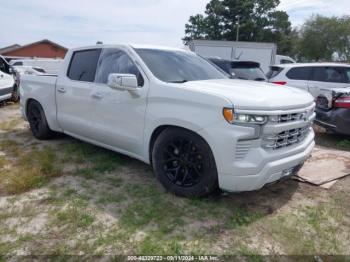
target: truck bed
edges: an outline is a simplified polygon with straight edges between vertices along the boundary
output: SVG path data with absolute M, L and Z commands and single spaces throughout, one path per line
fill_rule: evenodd
M 57 75 L 22 75 L 20 83 L 21 108 L 24 117 L 26 120 L 26 106 L 23 101 L 27 101 L 27 97 L 39 101 L 42 106 L 50 126 L 57 127 L 56 118 L 56 89 Z

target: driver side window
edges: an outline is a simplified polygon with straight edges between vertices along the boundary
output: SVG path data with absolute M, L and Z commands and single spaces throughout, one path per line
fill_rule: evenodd
M 144 80 L 140 72 L 135 64 L 131 59 L 127 53 L 121 50 L 117 49 L 104 49 L 102 52 L 98 63 L 95 81 L 97 83 L 107 84 L 108 77 L 111 73 L 130 74 L 136 75 L 138 82 L 139 87 L 144 85 Z

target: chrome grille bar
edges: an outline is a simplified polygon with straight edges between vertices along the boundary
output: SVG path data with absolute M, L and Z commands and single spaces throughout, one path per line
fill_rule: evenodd
M 296 129 L 288 130 L 274 136 L 270 136 L 263 139 L 263 147 L 275 150 L 283 148 L 297 144 L 301 142 L 305 139 L 307 135 L 310 131 L 310 126 L 305 127 Z

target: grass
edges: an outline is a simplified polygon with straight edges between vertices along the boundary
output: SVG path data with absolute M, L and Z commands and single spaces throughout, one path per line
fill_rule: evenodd
M 90 212 L 86 210 L 87 205 L 81 200 L 75 200 L 66 208 L 64 210 L 57 213 L 57 218 L 59 225 L 60 223 L 62 224 L 69 225 L 69 230 L 74 232 L 79 229 L 84 228 L 82 229 L 89 227 L 95 220 L 94 215 Z
M 17 126 L 21 123 L 23 123 L 23 120 L 19 118 L 14 118 L 7 121 L 4 121 L 0 122 L 0 129 L 4 131 L 11 131 L 15 129 L 16 129 Z
M 317 145 L 326 147 L 331 148 L 337 149 L 339 150 L 350 151 L 350 139 L 348 136 L 344 136 L 335 134 L 325 133 L 317 133 L 315 140 Z
M 60 176 L 62 167 L 59 162 L 55 150 L 51 147 L 45 147 L 42 149 L 38 149 L 34 148 L 27 151 L 20 148 L 17 142 L 9 140 L 5 140 L 0 143 L 0 149 L 7 154 L 8 158 L 2 158 L 2 167 L 0 170 L 0 193 L 11 194 L 16 194 L 24 192 L 34 188 L 37 188 L 47 184 L 50 178 Z M 9 167 L 7 169 L 3 168 L 6 163 Z
M 250 211 L 246 208 L 238 207 L 233 210 L 233 213 L 227 223 L 226 223 L 228 227 L 233 229 L 248 225 L 263 218 L 264 216 L 262 213 L 254 211 Z
M 121 162 L 118 155 L 114 152 L 98 147 L 88 144 L 79 142 L 76 142 L 63 145 L 62 148 L 64 156 L 64 161 L 68 161 L 72 163 L 76 164 L 77 168 L 74 174 L 88 179 L 98 179 L 97 175 L 114 171 L 114 170 L 120 166 Z

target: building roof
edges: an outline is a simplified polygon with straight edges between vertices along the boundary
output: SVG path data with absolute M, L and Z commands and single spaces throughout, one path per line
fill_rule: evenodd
M 0 50 L 0 54 L 4 54 L 8 52 L 11 52 L 16 51 L 20 49 L 29 47 L 35 45 L 44 43 L 52 45 L 64 50 L 68 50 L 67 48 L 60 45 L 47 39 L 44 39 L 42 40 L 25 45 L 21 46 L 17 44 L 16 45 L 17 47 L 13 47 L 15 46 L 14 44 L 12 49 L 3 51 L 2 50 L 6 48 L 1 49 Z M 7 48 L 9 47 L 5 47 Z
M 1 48 L 0 49 L 0 54 L 1 54 L 12 51 L 20 47 L 22 47 L 18 44 L 14 44 L 9 46 Z

